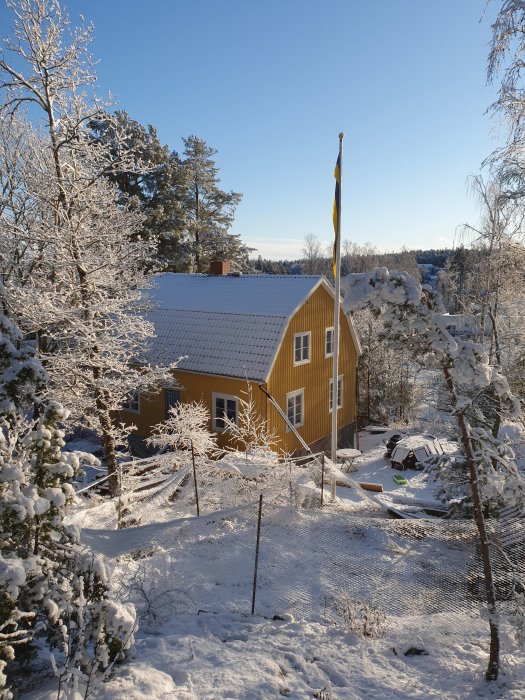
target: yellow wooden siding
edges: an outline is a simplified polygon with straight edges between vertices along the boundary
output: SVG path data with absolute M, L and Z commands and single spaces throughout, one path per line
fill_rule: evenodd
M 331 414 L 329 410 L 329 381 L 332 375 L 332 357 L 325 358 L 325 329 L 333 326 L 333 299 L 321 285 L 308 299 L 291 320 L 284 337 L 266 387 L 286 414 L 286 394 L 304 388 L 304 425 L 297 430 L 309 445 L 331 434 Z M 187 372 L 175 371 L 174 375 L 181 387 L 181 402 L 203 401 L 212 415 L 212 394 L 216 393 L 245 398 L 247 389 L 246 380 Z M 341 331 L 340 344 L 339 375 L 343 374 L 343 407 L 338 410 L 338 428 L 344 427 L 356 419 L 355 388 L 356 349 L 345 317 L 341 311 L 340 326 Z M 118 420 L 128 425 L 135 424 L 138 436 L 147 437 L 151 435 L 151 427 L 165 418 L 165 390 L 156 394 L 141 397 L 141 414 L 124 411 L 119 411 Z M 282 419 L 260 390 L 257 382 L 251 382 L 253 398 L 260 414 L 268 420 L 270 429 L 277 433 L 279 440 L 274 449 L 284 452 L 293 452 L 301 447 L 296 437 L 288 430 Z M 294 334 L 310 331 L 310 362 L 294 367 Z M 227 444 L 226 434 L 218 432 L 218 441 L 221 448 Z
M 180 372 L 174 371 L 174 376 L 180 386 L 181 396 L 181 402 L 202 401 L 207 407 L 211 417 L 212 413 L 212 393 L 216 393 L 247 399 L 248 384 L 246 380 L 229 378 L 186 372 Z M 141 403 L 140 414 L 130 412 L 123 410 L 119 412 L 119 420 L 127 425 L 134 424 L 136 428 L 136 434 L 145 437 L 150 437 L 151 427 L 165 419 L 165 389 L 158 393 L 147 396 L 141 396 Z M 266 399 L 258 387 L 258 383 L 250 383 L 252 387 L 252 395 L 259 413 L 266 418 Z M 227 443 L 224 433 L 218 431 L 218 440 L 219 446 L 224 447 Z M 212 430 L 212 423 L 210 419 L 209 429 Z
M 333 299 L 324 287 L 319 287 L 309 298 L 291 320 L 268 381 L 268 389 L 286 414 L 286 395 L 297 390 L 304 389 L 304 426 L 297 429 L 307 444 L 311 444 L 331 433 L 331 414 L 329 410 L 329 382 L 332 376 L 332 357 L 325 357 L 325 338 L 326 328 L 333 326 Z M 339 375 L 343 374 L 343 406 L 338 411 L 338 428 L 343 427 L 356 419 L 355 388 L 356 351 L 346 319 L 341 311 L 340 322 L 340 340 Z M 300 448 L 300 443 L 294 435 L 283 426 L 283 421 L 273 406 L 269 405 L 268 414 L 270 428 L 277 429 L 281 437 L 280 450 L 292 452 Z M 294 366 L 294 334 L 311 332 L 310 362 Z

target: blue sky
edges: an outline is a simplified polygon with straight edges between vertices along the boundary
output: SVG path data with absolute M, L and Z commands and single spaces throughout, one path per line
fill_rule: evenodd
M 215 148 L 223 188 L 244 193 L 233 230 L 265 257 L 299 257 L 305 234 L 313 233 L 328 244 L 332 240 L 331 213 L 339 131 L 345 131 L 342 237 L 358 243 L 369 242 L 384 250 L 452 246 L 458 224 L 477 219 L 476 205 L 468 191 L 467 178 L 478 172 L 483 159 L 499 144 L 495 121 L 484 114 L 494 97 L 494 89 L 486 86 L 485 71 L 491 23 L 500 3 L 472 0 L 253 0 L 68 0 L 66 4 L 74 22 L 81 13 L 96 24 L 93 52 L 100 61 L 97 67 L 101 93 L 113 92 L 119 105 L 138 121 L 155 125 L 163 142 L 180 151 L 182 137 L 195 133 Z M 2 4 L 0 26 L 5 34 L 8 14 Z

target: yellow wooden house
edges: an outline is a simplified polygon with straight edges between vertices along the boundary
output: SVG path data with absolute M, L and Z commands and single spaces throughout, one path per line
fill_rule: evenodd
M 155 288 L 151 292 L 154 309 L 149 315 L 155 326 L 156 334 L 148 360 L 153 363 L 166 365 L 179 360 L 174 376 L 174 386 L 157 394 L 133 397 L 120 412 L 119 420 L 127 424 L 135 424 L 138 437 L 149 437 L 153 425 L 165 419 L 171 406 L 178 402 L 203 401 L 211 415 L 210 429 L 218 433 L 218 445 L 225 446 L 230 442 L 224 426 L 224 416 L 237 420 L 239 412 L 239 398 L 246 397 L 248 383 L 259 413 L 266 419 L 269 429 L 276 432 L 279 440 L 274 449 L 288 453 L 301 452 L 300 443 L 259 387 L 263 386 L 274 398 L 307 444 L 315 450 L 329 449 L 331 431 L 334 291 L 323 276 L 291 275 L 252 275 L 230 274 L 226 263 L 214 269 L 215 274 L 182 274 L 168 273 L 157 276 Z M 340 345 L 338 387 L 338 445 L 352 446 L 356 419 L 356 365 L 359 352 L 359 342 L 351 319 L 340 310 Z

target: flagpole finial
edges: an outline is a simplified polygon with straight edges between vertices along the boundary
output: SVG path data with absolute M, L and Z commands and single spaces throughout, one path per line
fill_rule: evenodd
M 342 132 L 340 132 L 339 135 L 339 140 L 342 141 L 344 137 L 344 133 Z

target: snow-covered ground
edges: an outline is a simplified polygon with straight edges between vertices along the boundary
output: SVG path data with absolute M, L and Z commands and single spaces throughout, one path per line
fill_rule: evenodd
M 243 496 L 242 506 L 194 518 L 190 483 L 185 497 L 140 508 L 142 525 L 122 531 L 114 531 L 113 504 L 92 502 L 76 512 L 73 519 L 83 530 L 84 541 L 114 561 L 116 586 L 122 596 L 135 602 L 143 617 L 134 650 L 97 692 L 96 698 L 138 700 L 149 698 L 196 700 L 290 698 L 354 699 L 453 698 L 525 698 L 525 659 L 507 626 L 503 635 L 503 671 L 498 683 L 486 684 L 483 679 L 488 649 L 488 626 L 468 582 L 476 568 L 470 530 L 458 524 L 457 538 L 444 536 L 443 524 L 427 521 L 417 524 L 386 519 L 385 506 L 436 501 L 435 486 L 423 472 L 405 471 L 409 484 L 400 488 L 391 480 L 395 472 L 384 456 L 386 435 L 361 435 L 362 456 L 356 460 L 352 479 L 383 484 L 383 494 L 370 494 L 379 507 L 363 502 L 354 489 L 338 486 L 334 502 L 327 487 L 326 508 L 289 509 L 285 479 L 276 469 L 272 480 L 255 481 L 237 492 Z M 384 636 L 363 638 L 350 630 L 339 605 L 346 595 L 350 601 L 363 600 L 386 615 Z M 250 615 L 252 589 L 258 490 L 262 483 L 265 496 L 255 615 Z M 222 472 L 223 500 L 235 496 L 236 470 L 255 473 L 242 457 L 231 456 Z M 52 682 L 25 696 L 24 700 L 49 700 L 57 695 Z M 304 475 L 299 488 L 317 494 L 319 489 Z M 342 481 L 344 476 L 327 465 L 327 471 Z M 211 492 L 214 480 L 206 473 L 206 488 Z M 214 503 L 204 488 L 203 503 Z

